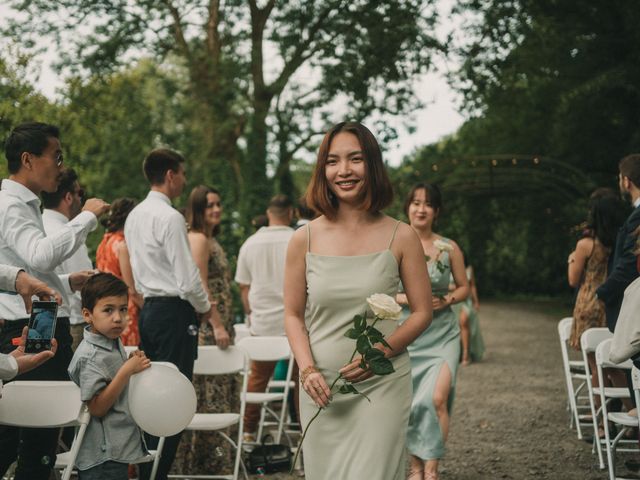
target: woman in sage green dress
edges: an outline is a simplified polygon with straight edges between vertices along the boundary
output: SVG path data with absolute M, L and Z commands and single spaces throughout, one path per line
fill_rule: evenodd
M 458 319 L 450 306 L 467 298 L 469 289 L 464 267 L 462 252 L 455 242 L 437 235 L 432 229 L 442 207 L 441 194 L 436 186 L 428 184 L 418 184 L 411 191 L 405 203 L 405 211 L 420 240 L 428 268 L 432 291 L 433 320 L 429 328 L 408 347 L 411 363 L 413 386 L 413 396 L 407 440 L 407 447 L 410 454 L 411 468 L 408 479 L 438 480 L 438 461 L 444 456 L 444 445 L 449 431 L 449 416 L 453 402 L 456 376 L 460 358 L 460 333 Z M 452 274 L 457 288 L 449 292 L 449 279 Z M 411 300 L 400 294 L 397 301 L 411 305 Z
M 294 233 L 288 248 L 284 283 L 285 328 L 300 370 L 301 397 L 300 408 L 303 428 L 308 426 L 320 407 L 324 408 L 310 426 L 303 444 L 306 480 L 405 480 L 405 442 L 411 399 L 410 361 L 405 348 L 426 328 L 431 317 L 431 302 L 427 271 L 419 241 L 410 227 L 380 213 L 392 200 L 391 185 L 383 165 L 379 146 L 370 131 L 359 123 L 340 123 L 327 132 L 319 150 L 318 159 L 306 195 L 307 204 L 322 215 Z M 368 368 L 360 368 L 360 356 L 350 361 L 356 342 L 343 335 L 352 325 L 353 315 L 367 313 L 366 298 L 377 292 L 394 296 L 401 278 L 413 312 L 401 326 L 391 319 L 376 323 L 391 348 L 375 344 L 394 365 L 394 373 L 375 377 Z M 329 386 L 339 375 L 368 397 L 329 391 Z
M 478 362 L 482 360 L 485 349 L 485 345 L 481 331 L 478 313 L 479 303 L 473 270 L 472 266 L 467 264 L 465 254 L 466 274 L 469 283 L 470 293 L 468 297 L 463 301 L 451 306 L 459 322 L 461 333 L 461 365 L 464 366 L 468 365 L 472 362 Z M 449 285 L 451 290 L 456 288 L 455 283 Z

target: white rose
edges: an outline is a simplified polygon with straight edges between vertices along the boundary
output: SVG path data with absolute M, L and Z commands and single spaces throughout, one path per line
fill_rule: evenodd
M 402 307 L 396 302 L 394 298 L 388 295 L 380 293 L 376 293 L 367 298 L 366 300 L 374 314 L 381 319 L 394 320 L 399 319 L 402 309 Z
M 440 251 L 452 252 L 454 249 L 452 245 L 451 244 L 440 239 L 434 241 L 434 247 L 438 249 Z

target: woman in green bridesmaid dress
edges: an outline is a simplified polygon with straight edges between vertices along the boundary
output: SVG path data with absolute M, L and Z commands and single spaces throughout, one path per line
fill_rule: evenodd
M 407 441 L 407 447 L 410 454 L 411 468 L 408 479 L 438 480 L 438 464 L 444 453 L 444 445 L 449 431 L 449 416 L 453 402 L 456 376 L 460 358 L 460 333 L 458 320 L 450 305 L 464 300 L 470 294 L 461 250 L 454 241 L 438 236 L 432 229 L 442 207 L 441 194 L 436 186 L 428 184 L 418 184 L 411 191 L 405 203 L 405 211 L 412 227 L 419 237 L 428 268 L 432 291 L 433 320 L 430 326 L 408 347 L 411 363 L 413 386 L 413 395 Z M 457 288 L 449 292 L 449 279 L 452 274 Z M 398 298 L 399 303 L 412 304 L 402 293 Z
M 309 429 L 303 445 L 304 467 L 307 480 L 405 480 L 406 454 L 405 441 L 411 402 L 410 361 L 405 348 L 427 328 L 431 315 L 430 287 L 421 247 L 415 232 L 407 225 L 384 215 L 381 210 L 391 203 L 392 191 L 377 142 L 369 130 L 359 123 L 340 123 L 327 133 L 319 149 L 318 160 L 306 194 L 307 204 L 322 215 L 294 233 L 289 245 L 285 273 L 284 295 L 286 331 L 301 373 L 300 407 L 302 426 L 307 426 L 320 407 L 324 408 Z M 359 356 L 349 363 L 356 342 L 343 335 L 352 324 L 352 316 L 366 312 L 366 298 L 375 293 L 396 296 L 399 279 L 403 283 L 413 311 L 402 325 L 388 319 L 377 323 L 391 348 L 376 344 L 394 366 L 394 373 L 376 377 L 367 369 L 361 369 Z M 367 396 L 339 394 L 328 387 L 339 375 Z

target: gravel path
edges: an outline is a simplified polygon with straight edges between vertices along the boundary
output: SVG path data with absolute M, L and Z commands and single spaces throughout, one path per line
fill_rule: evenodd
M 598 470 L 590 444 L 580 441 L 568 427 L 568 414 L 565 409 L 566 395 L 563 381 L 560 352 L 556 329 L 558 320 L 570 313 L 569 309 L 542 303 L 486 303 L 482 305 L 481 326 L 488 351 L 483 362 L 460 369 L 447 454 L 442 464 L 441 480 L 547 479 L 552 480 L 587 480 L 608 479 L 607 472 Z M 620 459 L 618 474 L 630 478 L 640 478 L 625 471 L 624 462 Z M 266 477 L 281 480 L 299 478 L 280 475 Z

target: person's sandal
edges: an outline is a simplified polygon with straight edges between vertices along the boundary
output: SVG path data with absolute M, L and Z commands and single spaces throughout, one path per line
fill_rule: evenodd
M 437 472 L 424 472 L 424 480 L 439 480 L 439 476 Z

